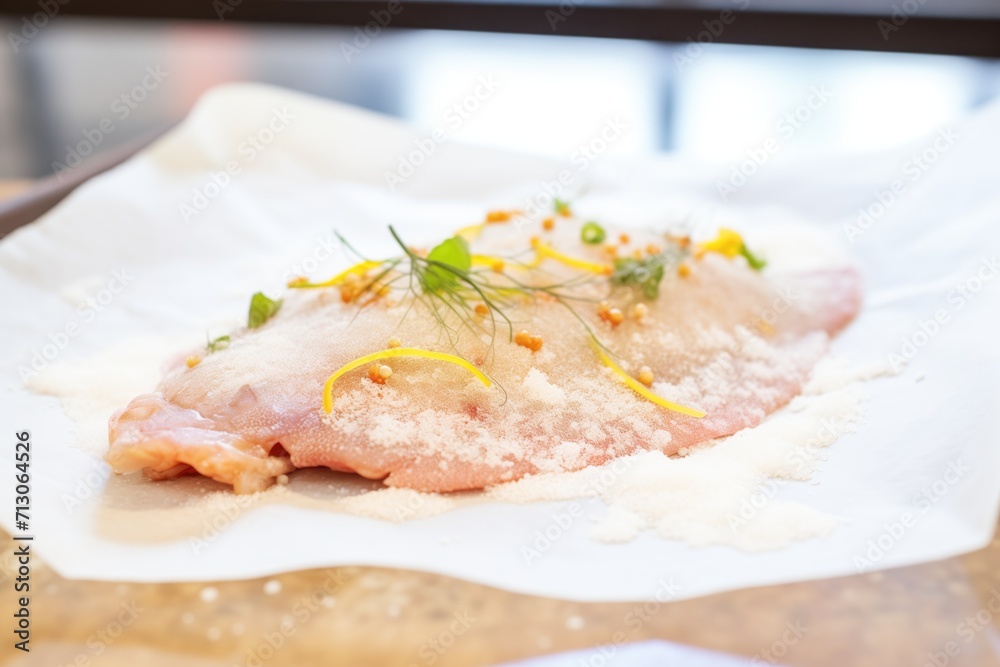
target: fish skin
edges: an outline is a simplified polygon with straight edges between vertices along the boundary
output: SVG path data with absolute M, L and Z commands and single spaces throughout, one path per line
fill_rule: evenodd
M 478 489 L 537 473 L 599 465 L 637 451 L 655 449 L 669 455 L 754 425 L 799 394 L 814 364 L 826 353 L 830 339 L 856 316 L 862 301 L 861 278 L 851 266 L 765 277 L 736 262 L 712 254 L 695 263 L 688 278 L 668 277 L 643 324 L 627 320 L 615 329 L 585 313 L 598 336 L 634 374 L 639 365 L 651 365 L 657 378 L 651 389 L 678 403 L 693 402 L 709 414 L 701 420 L 663 409 L 636 395 L 596 360 L 585 331 L 562 305 L 542 301 L 514 309 L 546 343 L 537 354 L 510 342 L 506 329 L 497 334 L 494 349 L 468 335 L 457 343 L 458 351 L 493 377 L 507 395 L 482 387 L 468 372 L 445 364 L 403 358 L 390 361 L 395 373 L 384 386 L 369 381 L 364 367 L 347 374 L 335 384 L 334 410 L 328 417 L 321 409 L 322 384 L 332 372 L 350 360 L 383 348 L 391 335 L 401 337 L 406 345 L 455 352 L 431 317 L 417 309 L 401 322 L 402 306 L 373 305 L 359 312 L 355 306 L 342 304 L 335 289 L 291 292 L 278 316 L 260 328 L 234 336 L 228 349 L 209 354 L 196 366 L 174 365 L 154 393 L 140 396 L 110 418 L 108 461 L 117 472 L 143 470 L 153 479 L 195 472 L 233 486 L 237 494 L 259 491 L 295 468 L 320 466 L 382 480 L 386 485 L 438 492 Z
M 125 473 L 141 469 L 152 479 L 169 479 L 194 471 L 233 486 L 236 493 L 250 493 L 266 489 L 275 477 L 295 469 L 287 457 L 271 457 L 265 447 L 232 432 L 217 428 L 215 423 L 195 410 L 181 407 L 166 400 L 160 392 L 139 396 L 112 416 L 109 423 L 109 438 L 113 445 L 106 458 L 116 472 Z

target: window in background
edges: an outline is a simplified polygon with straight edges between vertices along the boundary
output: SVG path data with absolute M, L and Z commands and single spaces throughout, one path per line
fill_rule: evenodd
M 914 139 L 961 116 L 963 112 L 999 92 L 1000 70 L 999 64 L 954 57 L 725 46 L 717 44 L 687 68 L 676 84 L 677 115 L 674 128 L 675 146 L 681 152 L 707 159 L 732 160 L 743 156 L 745 151 L 771 136 L 781 140 L 789 152 L 856 153 L 874 151 Z
M 999 63 L 951 57 L 709 45 L 692 61 L 677 59 L 684 46 L 615 40 L 424 31 L 385 31 L 348 62 L 340 46 L 354 37 L 350 29 L 312 28 L 80 20 L 67 18 L 54 22 L 18 54 L 0 49 L 0 178 L 38 177 L 52 172 L 83 138 L 83 132 L 110 117 L 116 127 L 95 149 L 102 151 L 175 124 L 206 89 L 229 81 L 260 81 L 358 105 L 409 120 L 426 128 L 442 126 L 455 139 L 566 158 L 617 118 L 627 128 L 609 150 L 620 155 L 674 150 L 696 159 L 732 161 L 763 140 L 780 133 L 783 153 L 866 152 L 916 138 L 1000 92 Z M 170 73 L 122 118 L 120 99 L 142 81 L 149 66 Z M 782 121 L 791 113 L 799 116 L 790 136 Z
M 618 137 L 610 144 L 609 152 L 632 154 L 652 151 L 662 144 L 669 124 L 669 110 L 662 106 L 664 84 L 659 78 L 658 62 L 669 55 L 660 45 L 631 41 L 428 32 L 412 42 L 418 55 L 409 66 L 408 83 L 402 115 L 428 127 L 443 126 L 454 139 L 565 158 L 611 126 Z M 474 99 L 483 77 L 498 84 L 481 103 Z M 465 117 L 462 101 L 479 108 Z

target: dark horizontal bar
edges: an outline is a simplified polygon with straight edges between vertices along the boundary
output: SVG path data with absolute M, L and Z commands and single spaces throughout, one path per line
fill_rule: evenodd
M 977 18 L 913 14 L 897 26 L 890 16 L 839 13 L 777 12 L 733 9 L 733 20 L 716 34 L 705 33 L 707 24 L 717 27 L 721 11 L 648 4 L 593 3 L 589 0 L 571 0 L 522 3 L 403 0 L 401 11 L 391 16 L 388 28 L 433 29 L 634 39 L 684 43 L 709 34 L 709 41 L 735 44 L 940 54 L 1000 58 L 1000 17 Z M 177 0 L 145 3 L 134 0 L 70 0 L 59 7 L 58 15 L 110 18 L 214 21 L 233 22 L 323 25 L 332 26 L 363 26 L 374 20 L 372 12 L 384 13 L 392 0 Z M 0 5 L 0 12 L 19 21 L 40 11 L 39 0 L 7 0 Z M 550 25 L 551 13 L 566 19 Z M 899 29 L 883 31 L 878 21 Z M 52 7 L 60 0 L 49 0 Z
M 75 189 L 91 178 L 120 164 L 164 134 L 163 130 L 142 136 L 92 158 L 63 178 L 53 175 L 35 182 L 31 187 L 18 195 L 0 202 L 0 239 L 16 229 L 37 219 L 50 210 L 66 197 Z

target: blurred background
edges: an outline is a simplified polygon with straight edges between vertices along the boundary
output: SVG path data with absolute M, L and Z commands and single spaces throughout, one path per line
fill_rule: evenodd
M 0 33 L 6 37 L 0 52 L 0 179 L 33 179 L 55 172 L 68 161 L 81 161 L 170 127 L 181 119 L 206 89 L 234 80 L 264 82 L 363 107 L 428 127 L 445 127 L 454 139 L 567 158 L 617 118 L 628 128 L 610 149 L 620 155 L 669 150 L 708 161 L 732 162 L 771 136 L 779 140 L 783 153 L 861 153 L 915 139 L 1000 94 L 1000 61 L 969 57 L 698 43 L 666 43 L 585 37 L 384 29 L 367 41 L 351 28 L 173 21 L 136 21 L 59 15 L 24 40 L 25 20 L 0 16 Z

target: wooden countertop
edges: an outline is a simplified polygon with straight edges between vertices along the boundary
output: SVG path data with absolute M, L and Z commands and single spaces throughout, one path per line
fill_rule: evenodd
M 620 631 L 628 641 L 659 638 L 761 659 L 767 664 L 766 650 L 781 664 L 817 666 L 920 666 L 952 649 L 947 665 L 986 667 L 999 665 L 1000 591 L 1000 538 L 981 551 L 944 561 L 857 576 L 737 591 L 654 606 L 646 616 L 642 603 L 586 604 L 519 595 L 432 574 L 364 567 L 301 571 L 263 579 L 207 584 L 133 584 L 65 580 L 35 558 L 32 576 L 32 653 L 15 655 L 8 637 L 3 644 L 4 664 L 22 666 L 79 664 L 91 667 L 172 667 L 181 664 L 197 667 L 351 665 L 470 667 L 609 643 Z M 14 575 L 11 547 L 0 554 L 0 574 L 8 583 Z M 786 632 L 797 625 L 801 638 Z
M 233 667 L 337 665 L 472 667 L 609 643 L 620 631 L 627 641 L 664 639 L 789 665 L 955 666 L 1000 667 L 1000 540 L 999 536 L 984 550 L 939 562 L 862 575 L 737 591 L 657 606 L 647 615 L 642 604 L 585 604 L 518 595 L 433 574 L 364 567 L 301 571 L 264 579 L 208 584 L 132 584 L 65 580 L 35 557 L 32 575 L 32 653 L 15 652 L 8 634 L 0 649 L 3 664 L 12 666 L 149 667 Z M 0 573 L 5 589 L 16 575 L 10 538 L 3 534 Z M 23 189 L 25 184 L 0 182 L 0 199 Z M 9 587 L 4 595 L 4 610 L 12 596 Z M 797 625 L 799 637 L 787 630 Z

